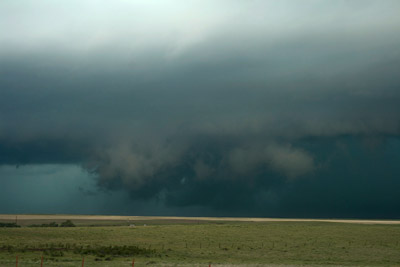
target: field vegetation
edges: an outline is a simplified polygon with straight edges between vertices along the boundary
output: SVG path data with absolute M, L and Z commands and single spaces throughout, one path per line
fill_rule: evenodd
M 209 262 L 213 265 L 248 265 L 261 264 L 306 265 L 400 265 L 400 225 L 375 225 L 315 222 L 208 222 L 184 224 L 178 223 L 161 223 L 148 221 L 145 227 L 143 221 L 133 226 L 105 226 L 91 227 L 87 226 L 67 227 L 38 227 L 0 228 L 0 266 L 14 266 L 17 254 L 21 266 L 40 266 L 40 258 L 44 257 L 44 266 L 80 266 L 83 257 L 85 260 L 85 266 L 131 266 L 132 259 L 135 259 L 135 266 L 156 265 L 208 266 Z

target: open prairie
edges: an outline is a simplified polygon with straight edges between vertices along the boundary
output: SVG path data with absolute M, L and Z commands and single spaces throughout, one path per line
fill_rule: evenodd
M 345 221 L 350 223 L 345 223 L 320 220 L 293 220 L 242 218 L 208 218 L 112 216 L 75 216 L 53 215 L 0 215 L 1 222 L 17 222 L 23 226 L 19 228 L 0 228 L 0 266 L 14 266 L 18 254 L 19 266 L 39 266 L 43 255 L 44 266 L 81 266 L 82 258 L 85 258 L 85 266 L 130 266 L 135 258 L 135 266 L 153 265 L 158 266 L 193 266 L 240 265 L 244 266 L 269 265 L 400 265 L 400 225 L 398 221 Z M 32 224 L 55 221 L 60 222 L 67 219 L 71 220 L 78 227 L 28 227 Z
M 114 225 L 122 222 L 125 226 L 127 222 L 140 221 L 138 222 L 148 221 L 153 223 L 163 223 L 167 222 L 172 223 L 189 223 L 212 222 L 289 222 L 328 222 L 345 223 L 368 224 L 400 224 L 400 220 L 367 220 L 345 219 L 308 219 L 286 218 L 268 218 L 222 217 L 186 217 L 164 216 L 121 216 L 99 215 L 35 215 L 25 214 L 21 215 L 15 214 L 0 214 L 0 222 L 5 221 L 13 221 L 17 220 L 19 224 L 24 225 L 41 222 L 52 221 L 74 220 L 74 221 L 84 225 L 92 222 L 96 224 L 104 223 L 108 225 Z

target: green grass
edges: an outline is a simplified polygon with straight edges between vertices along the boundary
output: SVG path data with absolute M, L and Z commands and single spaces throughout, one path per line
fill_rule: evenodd
M 85 257 L 85 266 L 131 266 L 131 262 L 134 257 L 137 266 L 152 264 L 158 266 L 164 264 L 170 265 L 179 264 L 190 266 L 207 266 L 210 261 L 213 265 L 220 264 L 272 264 L 307 265 L 400 265 L 400 225 L 370 225 L 335 223 L 289 222 L 248 223 L 225 222 L 227 223 L 183 224 L 168 224 L 141 226 L 130 228 L 126 226 L 55 228 L 0 228 L 0 266 L 15 266 L 15 256 L 19 256 L 20 266 L 40 266 L 40 256 L 44 254 L 45 266 L 80 266 L 82 257 Z M 50 248 L 59 249 L 64 253 L 52 253 Z M 133 246 L 139 248 L 130 250 L 123 246 Z M 11 246 L 7 251 L 6 246 Z M 80 247 L 80 251 L 74 249 Z

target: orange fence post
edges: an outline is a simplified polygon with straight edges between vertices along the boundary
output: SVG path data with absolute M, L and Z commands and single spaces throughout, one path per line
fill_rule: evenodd
M 82 267 L 84 267 L 84 256 L 82 259 Z
M 134 258 L 132 261 L 132 267 L 134 267 Z

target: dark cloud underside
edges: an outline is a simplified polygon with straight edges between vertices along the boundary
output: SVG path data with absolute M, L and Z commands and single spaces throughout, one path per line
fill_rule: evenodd
M 152 208 L 156 214 L 166 213 L 196 215 L 315 217 L 399 217 L 400 159 L 400 20 L 397 13 L 400 7 L 398 1 L 337 1 L 330 3 L 309 0 L 300 4 L 294 1 L 219 1 L 188 1 L 182 4 L 172 0 L 162 4 L 152 1 L 101 1 L 94 6 L 88 1 L 49 2 L 37 3 L 24 0 L 24 6 L 5 0 L 0 5 L 0 63 L 0 165 L 72 164 L 83 167 L 96 181 L 98 191 L 127 192 L 131 202 Z M 115 213 L 123 212 L 115 204 Z

